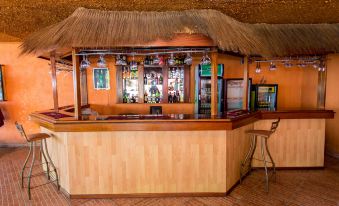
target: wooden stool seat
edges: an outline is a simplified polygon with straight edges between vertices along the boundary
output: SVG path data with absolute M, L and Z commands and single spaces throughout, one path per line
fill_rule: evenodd
M 246 135 L 247 133 L 251 138 L 251 143 L 250 148 L 245 158 L 241 163 L 240 168 L 240 182 L 241 182 L 246 173 L 251 171 L 252 167 L 252 164 L 253 156 L 255 152 L 257 144 L 257 138 L 261 136 L 261 155 L 262 159 L 256 159 L 263 162 L 264 164 L 266 185 L 265 186 L 266 192 L 268 192 L 269 181 L 268 176 L 268 169 L 267 165 L 268 163 L 272 164 L 273 172 L 274 176 L 276 175 L 275 168 L 275 164 L 273 159 L 269 151 L 267 141 L 270 136 L 275 132 L 279 124 L 280 120 L 279 118 L 278 121 L 272 122 L 272 125 L 270 130 L 252 130 L 246 131 Z M 267 161 L 265 153 L 266 153 L 270 160 L 271 161 Z
M 30 142 L 37 141 L 51 137 L 49 136 L 51 135 L 44 133 L 36 133 L 32 134 L 28 134 L 27 137 L 27 141 Z
M 272 134 L 274 133 L 269 130 L 248 130 L 250 131 L 246 131 L 246 134 L 252 135 L 261 136 L 265 138 L 269 138 L 271 134 Z
M 31 198 L 31 189 L 40 186 L 47 184 L 47 183 L 38 185 L 33 187 L 31 185 L 31 178 L 37 176 L 41 174 L 46 174 L 48 179 L 48 183 L 57 182 L 56 183 L 59 191 L 60 188 L 58 175 L 57 170 L 52 161 L 49 155 L 46 140 L 47 138 L 51 137 L 49 134 L 45 133 L 37 133 L 26 135 L 22 125 L 16 122 L 15 123 L 16 127 L 20 133 L 22 137 L 24 137 L 29 144 L 30 146 L 29 154 L 28 154 L 24 163 L 21 170 L 21 185 L 23 189 L 24 187 L 24 179 L 26 178 L 28 179 L 27 183 L 28 195 L 30 200 Z M 43 172 L 38 174 L 34 174 L 32 175 L 33 168 L 35 165 L 35 153 L 37 141 L 40 141 L 40 160 L 42 155 L 44 162 L 41 164 L 37 164 L 39 165 L 46 164 L 46 172 Z M 32 159 L 30 167 L 27 167 L 26 167 L 27 163 L 31 156 L 32 154 Z M 28 176 L 25 176 L 25 169 L 29 168 L 29 172 Z M 54 172 L 55 177 L 53 180 L 50 175 L 53 174 Z

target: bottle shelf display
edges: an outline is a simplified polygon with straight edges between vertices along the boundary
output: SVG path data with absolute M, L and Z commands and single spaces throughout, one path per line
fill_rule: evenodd
M 184 71 L 184 67 L 170 67 L 168 70 L 168 103 L 175 103 L 184 102 L 184 77 L 185 73 Z
M 144 70 L 143 84 L 144 86 L 144 103 L 162 103 L 163 101 L 163 75 L 162 68 L 160 67 L 146 67 L 145 65 Z
M 179 58 L 174 58 L 173 64 L 169 64 L 168 60 L 163 56 L 155 56 L 154 58 L 150 56 L 146 56 L 141 62 L 140 58 L 127 63 L 127 58 L 123 59 L 123 64 L 120 62 L 116 64 L 116 76 L 118 100 L 119 103 L 139 103 L 144 104 L 171 103 L 186 103 L 190 102 L 190 78 L 191 74 L 189 65 L 183 64 L 183 60 L 179 62 Z
M 123 103 L 138 103 L 139 101 L 139 85 L 138 80 L 139 82 L 138 75 L 138 69 L 137 65 L 132 65 L 131 63 L 131 66 L 123 66 L 122 69 L 123 97 Z

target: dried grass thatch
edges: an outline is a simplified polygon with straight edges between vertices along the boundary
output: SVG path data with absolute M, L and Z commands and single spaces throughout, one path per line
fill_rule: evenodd
M 330 52 L 335 52 L 339 50 L 338 32 L 339 28 L 338 24 L 304 25 L 284 25 L 250 24 L 243 23 L 214 10 L 198 10 L 159 12 L 101 11 L 90 9 L 78 8 L 71 16 L 59 23 L 48 27 L 40 31 L 33 34 L 26 39 L 21 46 L 23 53 L 35 53 L 46 52 L 61 48 L 82 47 L 113 47 L 117 45 L 132 44 L 136 45 L 150 42 L 159 39 L 169 39 L 178 33 L 198 33 L 203 34 L 211 38 L 220 49 L 227 51 L 236 51 L 242 54 L 249 55 L 280 56 L 294 54 L 314 54 Z

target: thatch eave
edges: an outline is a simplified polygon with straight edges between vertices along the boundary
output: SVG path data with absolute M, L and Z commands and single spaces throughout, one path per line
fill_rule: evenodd
M 309 54 L 325 54 L 339 51 L 339 24 L 325 24 L 309 25 L 303 24 L 299 25 L 293 24 L 272 25 L 268 24 L 250 24 L 239 22 L 232 18 L 220 12 L 213 10 L 197 10 L 158 12 L 114 11 L 101 11 L 90 9 L 78 8 L 71 16 L 60 22 L 35 33 L 28 37 L 21 46 L 23 53 L 32 53 L 36 54 L 49 52 L 60 48 L 87 47 L 97 48 L 110 47 L 135 46 L 146 45 L 159 39 L 165 41 L 171 40 L 178 34 L 201 34 L 210 38 L 219 49 L 226 51 L 237 52 L 244 55 L 249 55 L 258 54 L 262 56 L 283 56 Z

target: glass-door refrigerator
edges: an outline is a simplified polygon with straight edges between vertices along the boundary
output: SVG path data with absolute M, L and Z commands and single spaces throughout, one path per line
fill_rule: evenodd
M 211 65 L 199 65 L 198 74 L 197 76 L 196 74 L 197 82 L 196 80 L 197 86 L 196 84 L 197 91 L 196 93 L 198 97 L 197 105 L 196 109 L 196 113 L 203 114 L 210 114 L 211 112 Z M 219 64 L 218 67 L 218 96 L 217 94 L 218 102 L 218 112 L 222 112 L 223 110 L 223 74 L 224 68 L 223 64 Z
M 243 108 L 243 95 L 244 91 L 243 87 L 244 81 L 242 78 L 230 78 L 224 80 L 224 97 L 225 101 L 224 106 L 224 110 L 225 112 L 235 110 L 242 110 Z M 252 79 L 248 79 L 248 98 L 247 109 L 249 109 L 250 103 L 250 99 L 251 89 Z
M 258 84 L 252 86 L 252 96 L 253 102 L 252 107 L 255 107 L 255 109 L 259 109 L 276 110 L 277 108 L 277 101 L 278 89 L 278 85 L 276 84 Z

